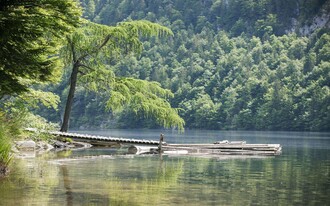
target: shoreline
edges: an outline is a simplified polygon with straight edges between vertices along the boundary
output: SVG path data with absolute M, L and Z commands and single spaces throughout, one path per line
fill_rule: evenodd
M 92 145 L 87 143 L 81 142 L 71 141 L 67 141 L 51 140 L 47 142 L 45 141 L 37 141 L 37 142 L 30 139 L 26 139 L 28 140 L 14 141 L 11 150 L 11 158 L 34 158 L 38 155 L 49 152 L 53 151 L 57 152 L 65 150 L 75 150 L 84 149 L 92 147 Z M 0 162 L 0 180 L 10 175 L 10 164 L 6 164 L 2 162 Z

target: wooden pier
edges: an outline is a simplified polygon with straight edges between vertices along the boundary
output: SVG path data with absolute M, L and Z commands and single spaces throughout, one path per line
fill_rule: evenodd
M 69 138 L 75 141 L 79 141 L 88 143 L 94 145 L 99 145 L 106 146 L 116 144 L 128 144 L 147 145 L 159 145 L 159 141 L 140 139 L 133 139 L 117 137 L 113 137 L 94 135 L 84 134 L 67 132 L 53 131 L 42 130 L 38 130 L 34 128 L 28 128 L 25 130 L 33 132 L 40 132 L 62 137 L 67 138 Z
M 184 155 L 190 155 L 194 154 L 205 155 L 252 155 L 267 156 L 271 156 L 280 155 L 282 148 L 280 144 L 247 144 L 244 142 L 239 143 L 235 142 L 231 142 L 227 141 L 226 143 L 200 144 L 162 144 L 161 153 L 165 154 Z M 134 154 L 139 154 L 154 153 L 159 152 L 159 147 L 151 146 L 146 146 L 132 145 L 128 151 Z
M 138 154 L 152 154 L 156 153 L 173 154 L 194 154 L 217 155 L 264 155 L 268 156 L 279 155 L 281 154 L 282 148 L 280 144 L 248 144 L 244 141 L 231 141 L 225 140 L 216 142 L 212 144 L 168 144 L 163 141 L 163 135 L 161 134 L 160 141 L 140 139 L 133 139 L 103 136 L 84 134 L 64 132 L 54 131 L 43 131 L 37 130 L 33 128 L 29 128 L 25 130 L 33 132 L 41 132 L 66 138 L 69 138 L 75 141 L 86 142 L 92 145 L 103 146 L 111 146 L 115 144 L 126 145 L 131 145 L 128 150 L 129 153 Z
M 281 154 L 282 148 L 280 144 L 248 144 L 244 141 L 240 142 L 234 142 L 226 141 L 226 143 L 203 144 L 175 144 L 163 145 L 162 147 L 164 151 L 176 151 L 180 150 L 183 151 L 187 151 L 188 154 L 193 153 L 219 155 L 277 155 Z

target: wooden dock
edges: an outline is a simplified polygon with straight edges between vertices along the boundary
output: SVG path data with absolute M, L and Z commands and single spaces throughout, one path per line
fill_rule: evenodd
M 161 152 L 165 154 L 170 154 L 187 155 L 191 154 L 212 155 L 254 155 L 271 156 L 280 155 L 282 148 L 280 144 L 247 144 L 244 142 L 239 143 L 235 142 L 229 142 L 224 143 L 202 144 L 162 144 Z M 151 147 L 134 145 L 129 148 L 129 153 L 139 154 L 152 153 L 159 152 L 159 147 Z
M 224 143 L 204 144 L 175 144 L 163 145 L 162 147 L 164 151 L 179 151 L 177 150 L 187 151 L 188 154 L 192 153 L 209 154 L 216 155 L 214 154 L 223 155 L 277 155 L 281 154 L 282 148 L 280 144 L 247 144 L 244 142 L 239 143 L 235 142 L 229 142 Z
M 117 137 L 101 136 L 97 135 L 93 135 L 67 132 L 53 131 L 41 130 L 43 131 L 41 131 L 34 128 L 28 128 L 25 130 L 32 132 L 40 132 L 62 137 L 67 138 L 69 138 L 75 141 L 79 141 L 88 143 L 94 145 L 99 145 L 106 146 L 116 144 L 128 144 L 147 145 L 159 145 L 159 141 L 140 139 L 133 139 Z
M 115 137 L 111 137 L 94 135 L 74 133 L 67 132 L 51 131 L 41 131 L 33 128 L 29 128 L 25 130 L 33 132 L 41 132 L 49 134 L 66 138 L 70 138 L 75 141 L 86 142 L 92 145 L 101 146 L 111 146 L 117 144 L 131 145 L 128 150 L 129 153 L 136 154 L 152 154 L 156 153 L 173 154 L 189 154 L 222 155 L 272 155 L 280 155 L 282 150 L 281 144 L 248 144 L 244 141 L 231 141 L 225 140 L 216 142 L 212 144 L 168 144 L 162 140 L 163 135 L 161 135 L 160 141 L 140 139 L 132 139 Z

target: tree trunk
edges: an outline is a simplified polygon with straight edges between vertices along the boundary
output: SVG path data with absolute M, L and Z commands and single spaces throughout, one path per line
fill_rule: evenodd
M 68 131 L 70 115 L 74 99 L 74 95 L 76 88 L 79 65 L 79 62 L 76 62 L 73 66 L 73 67 L 70 80 L 70 87 L 68 96 L 65 109 L 62 126 L 60 131 L 62 132 L 66 132 Z

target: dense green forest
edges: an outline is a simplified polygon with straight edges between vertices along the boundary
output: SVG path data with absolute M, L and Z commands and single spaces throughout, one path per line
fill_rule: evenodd
M 330 123 L 330 43 L 329 20 L 330 2 L 323 0 L 297 0 L 293 1 L 277 0 L 232 0 L 192 0 L 188 1 L 170 0 L 80 0 L 84 10 L 84 17 L 94 22 L 109 25 L 115 25 L 120 21 L 145 19 L 169 27 L 175 35 L 169 40 L 155 38 L 144 41 L 144 51 L 138 56 L 131 54 L 118 61 L 103 61 L 117 76 L 130 77 L 160 82 L 163 87 L 171 90 L 174 94 L 171 103 L 174 108 L 180 108 L 179 113 L 186 123 L 186 128 L 217 129 L 276 130 L 295 130 L 328 131 Z M 77 128 L 134 128 L 141 127 L 154 128 L 159 127 L 152 118 L 137 114 L 128 107 L 119 113 L 105 110 L 107 96 L 87 90 L 84 84 L 78 83 L 70 126 Z M 35 111 L 53 122 L 61 121 L 68 90 L 69 70 L 65 69 L 61 83 L 56 85 L 48 85 L 43 89 L 57 93 L 62 100 L 57 111 L 42 107 Z M 328 21 L 320 25 L 324 19 Z

